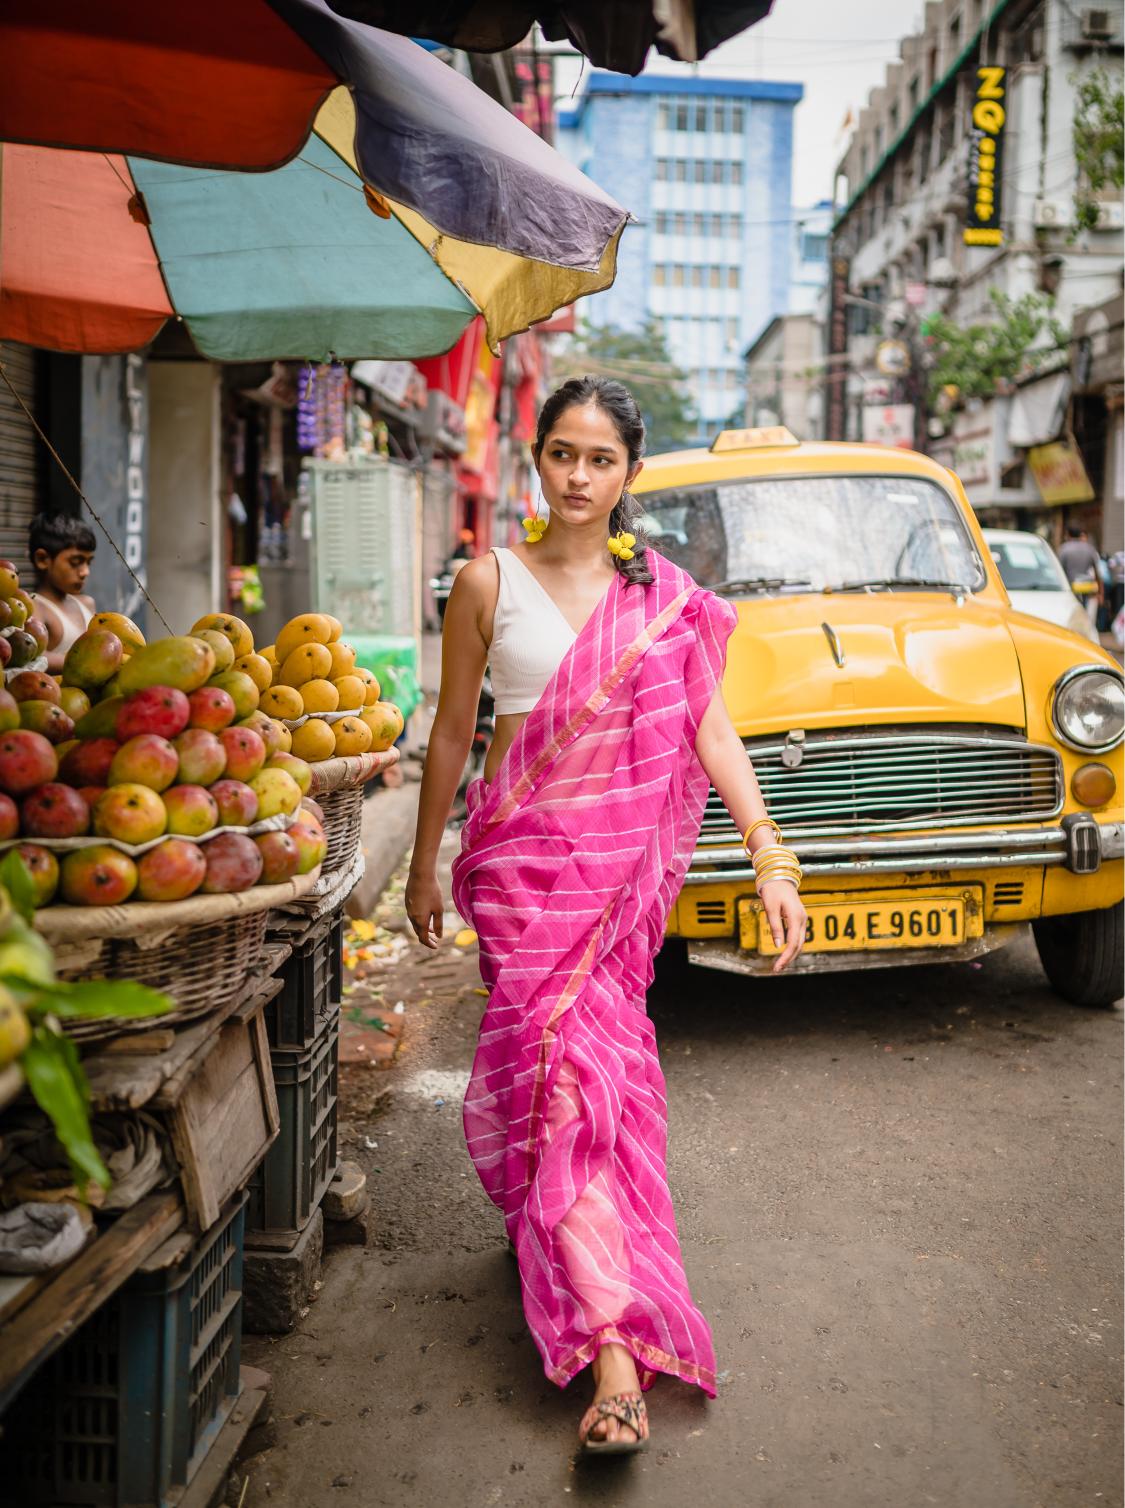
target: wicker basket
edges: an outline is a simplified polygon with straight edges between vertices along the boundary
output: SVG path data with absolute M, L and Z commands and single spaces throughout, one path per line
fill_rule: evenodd
M 279 885 L 256 887 L 240 894 L 196 896 L 176 903 L 136 903 L 104 908 L 50 907 L 36 913 L 36 926 L 53 944 L 59 978 L 70 981 L 95 978 L 133 980 L 171 996 L 175 1009 L 158 1017 L 63 1020 L 63 1028 L 76 1039 L 90 1041 L 182 1022 L 204 1015 L 243 992 L 259 966 L 271 910 L 298 899 L 316 885 L 320 870 Z
M 67 969 L 65 948 L 59 953 L 60 977 L 67 980 L 98 978 L 132 980 L 172 997 L 177 1009 L 156 1018 L 63 1021 L 67 1033 L 83 1041 L 118 1035 L 122 1032 L 182 1023 L 209 1012 L 238 992 L 259 965 L 269 913 L 264 911 L 179 931 L 164 938 L 159 946 L 146 949 L 133 939 L 105 938 L 95 959 Z
M 327 853 L 321 867 L 321 875 L 332 875 L 351 866 L 360 845 L 364 795 L 363 786 L 338 789 L 316 798 L 324 814 L 324 827 L 327 840 Z

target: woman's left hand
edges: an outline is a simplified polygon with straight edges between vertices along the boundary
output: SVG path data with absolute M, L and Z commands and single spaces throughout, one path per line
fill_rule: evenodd
M 800 952 L 805 939 L 806 923 L 806 912 L 796 887 L 787 880 L 765 881 L 758 889 L 775 947 L 783 948 L 771 972 L 777 974 L 783 971 Z

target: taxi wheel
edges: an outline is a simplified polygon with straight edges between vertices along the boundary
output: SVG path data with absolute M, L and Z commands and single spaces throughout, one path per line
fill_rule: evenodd
M 1112 1006 L 1122 995 L 1122 957 L 1125 950 L 1125 903 L 1120 902 L 1110 908 L 1041 919 L 1033 923 L 1035 941 L 1042 965 L 1054 990 L 1068 1001 L 1078 1005 L 1098 1007 Z

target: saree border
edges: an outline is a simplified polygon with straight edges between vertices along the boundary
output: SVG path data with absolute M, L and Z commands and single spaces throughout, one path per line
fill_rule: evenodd
M 485 831 L 507 818 L 520 803 L 551 761 L 571 742 L 585 724 L 603 708 L 630 670 L 682 610 L 687 601 L 698 589 L 694 585 L 679 593 L 664 609 L 651 620 L 628 647 L 611 671 L 550 742 L 541 749 L 533 761 L 498 804 L 496 809 L 483 825 Z
M 577 1374 L 593 1360 L 603 1344 L 620 1344 L 642 1365 L 685 1382 L 698 1385 L 714 1396 L 717 1392 L 717 1375 L 713 1370 L 681 1359 L 647 1343 L 634 1339 L 615 1326 L 609 1326 L 599 1331 L 581 1346 L 575 1349 L 559 1364 L 544 1366 L 547 1378 L 564 1388 Z

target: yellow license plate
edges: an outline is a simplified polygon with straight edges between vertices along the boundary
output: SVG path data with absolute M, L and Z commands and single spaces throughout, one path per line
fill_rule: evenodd
M 807 921 L 804 948 L 805 952 L 898 949 L 957 946 L 967 940 L 965 903 L 962 895 L 915 895 L 905 898 L 820 902 L 811 897 L 806 900 Z M 740 946 L 772 957 L 781 951 L 774 943 L 759 900 L 747 899 L 739 901 Z M 980 927 L 973 926 L 969 935 L 979 935 Z

